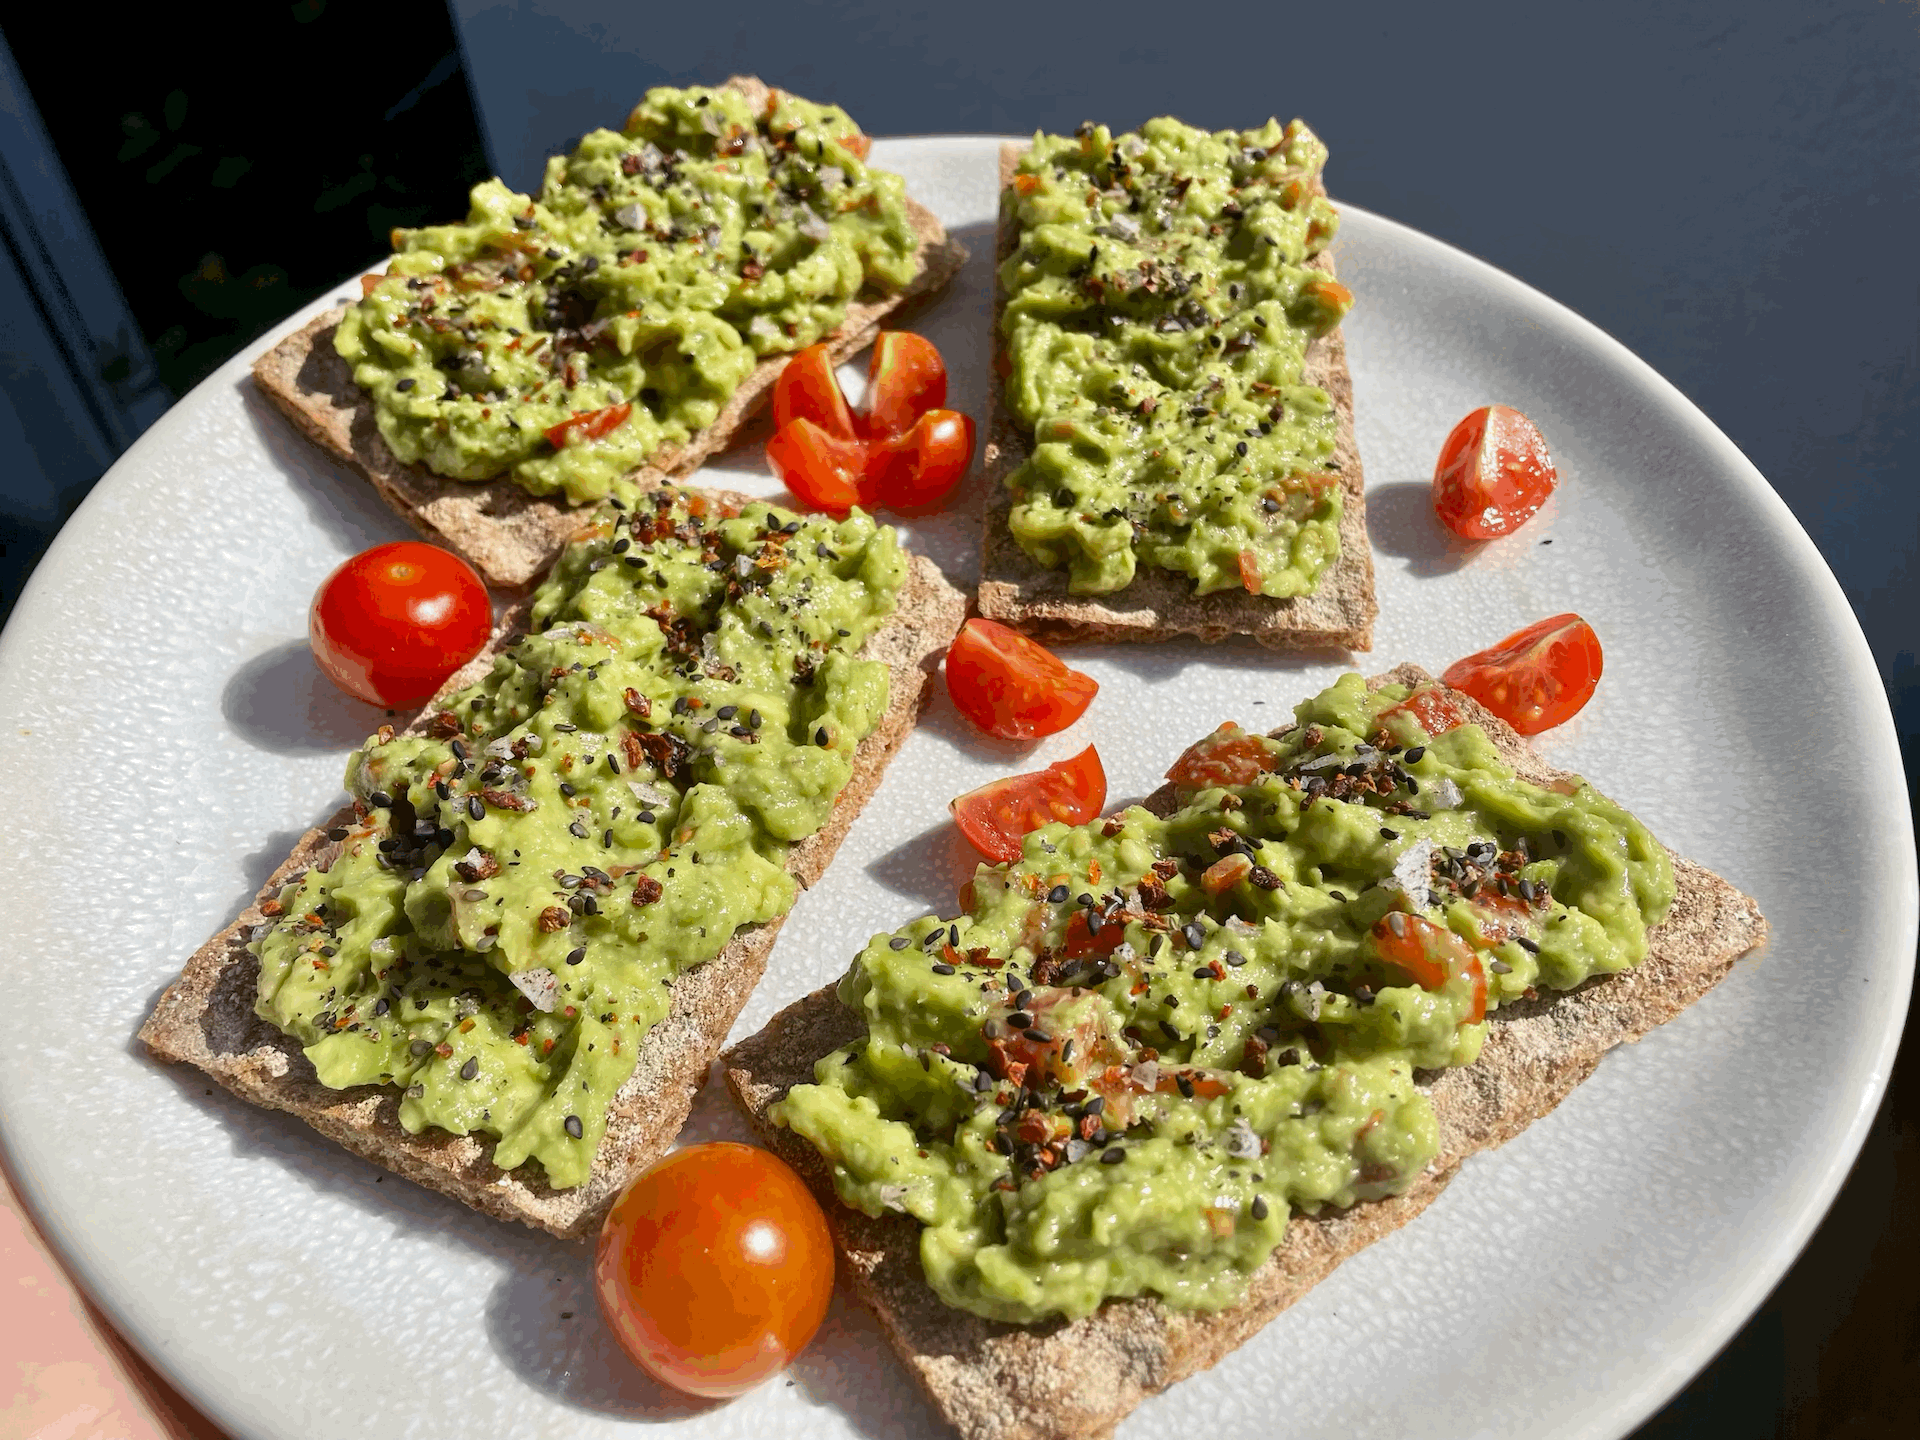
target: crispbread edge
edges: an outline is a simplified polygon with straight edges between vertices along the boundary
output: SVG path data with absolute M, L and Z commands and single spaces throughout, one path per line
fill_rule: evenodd
M 983 566 L 978 605 L 983 615 L 1053 639 L 1158 641 L 1189 635 L 1212 643 L 1240 633 L 1276 650 L 1331 647 L 1369 650 L 1378 609 L 1366 526 L 1364 475 L 1355 437 L 1353 387 L 1339 328 L 1309 346 L 1304 379 L 1328 392 L 1337 414 L 1335 459 L 1341 478 L 1340 554 L 1313 595 L 1276 599 L 1229 590 L 1198 597 L 1186 576 L 1143 566 L 1126 588 L 1101 598 L 1071 596 L 1066 571 L 1043 568 L 1022 550 L 1007 526 L 1013 498 L 1003 481 L 1028 457 L 1028 440 L 1005 406 L 997 366 L 990 387 L 988 442 L 982 458 L 991 484 L 983 532 Z M 996 269 L 1018 238 L 1004 203 L 997 234 L 993 353 L 999 354 L 998 318 L 1005 304 Z M 1003 196 L 1027 142 L 1008 142 L 1001 147 L 1000 178 Z M 1325 250 L 1310 263 L 1332 278 L 1335 262 Z
M 966 1440 L 1085 1440 L 1106 1435 L 1145 1398 L 1225 1357 L 1354 1253 L 1410 1221 L 1438 1195 L 1466 1156 L 1502 1143 L 1554 1108 L 1615 1044 L 1636 1040 L 1698 999 L 1766 935 L 1766 925 L 1753 901 L 1710 872 L 1675 855 L 1677 895 L 1667 919 L 1651 932 L 1649 957 L 1633 971 L 1593 979 L 1572 992 L 1502 1008 L 1490 1020 L 1485 1048 L 1475 1065 L 1422 1076 L 1440 1122 L 1439 1156 L 1404 1195 L 1316 1218 L 1296 1215 L 1278 1252 L 1254 1275 L 1246 1301 L 1218 1315 L 1173 1311 L 1152 1300 L 1109 1302 L 1088 1319 L 1031 1327 L 996 1324 L 942 1304 L 924 1282 L 918 1260 L 919 1224 L 906 1216 L 872 1219 L 838 1201 L 827 1162 L 807 1142 L 767 1121 L 767 1109 L 793 1084 L 812 1079 L 812 1061 L 861 1034 L 860 1021 L 837 1002 L 831 986 L 799 1001 L 723 1057 L 730 1088 L 765 1142 L 802 1173 L 824 1205 L 858 1295 L 876 1314 L 915 1382 Z M 1481 724 L 1516 774 L 1541 785 L 1559 778 L 1508 726 L 1456 691 L 1451 697 Z M 1403 666 L 1368 683 L 1415 684 L 1430 677 L 1414 666 Z M 1176 803 L 1169 785 L 1144 802 L 1162 814 Z
M 677 1135 L 713 1059 L 761 975 L 783 918 L 743 928 L 716 958 L 673 979 L 669 1014 L 646 1035 L 635 1070 L 609 1107 L 607 1131 L 587 1184 L 567 1191 L 549 1188 L 537 1162 L 506 1173 L 491 1164 L 492 1140 L 433 1130 L 411 1135 L 398 1124 L 399 1093 L 392 1087 L 364 1086 L 342 1091 L 321 1085 L 297 1043 L 253 1014 L 259 961 L 245 948 L 252 929 L 266 920 L 260 905 L 313 865 L 330 863 L 337 848 L 325 831 L 353 818 L 348 808 L 305 834 L 240 916 L 197 949 L 138 1034 L 159 1059 L 194 1064 L 244 1100 L 294 1114 L 325 1135 L 375 1163 L 487 1213 L 573 1239 L 590 1237 L 626 1180 L 657 1158 Z M 925 557 L 915 556 L 894 614 L 861 653 L 890 664 L 890 707 L 855 752 L 852 775 L 823 828 L 791 849 L 785 865 L 804 889 L 817 881 L 916 720 L 941 657 L 965 615 L 965 600 Z M 507 637 L 524 627 L 530 600 L 509 609 L 488 648 L 448 681 L 443 696 L 483 676 Z M 415 734 L 440 703 L 437 695 L 407 729 Z M 711 497 L 743 505 L 750 497 L 707 491 Z
M 402 463 L 388 447 L 375 422 L 372 402 L 353 380 L 351 367 L 333 350 L 332 335 L 345 306 L 329 310 L 261 355 L 252 368 L 256 386 L 308 439 L 371 482 L 384 500 L 419 532 L 467 558 L 491 585 L 513 592 L 524 591 L 570 537 L 588 510 L 528 493 L 508 478 L 476 483 L 443 478 L 422 466 Z M 872 343 L 882 321 L 907 302 L 943 287 L 964 263 L 967 251 L 948 237 L 936 216 L 909 197 L 908 213 L 919 241 L 917 277 L 898 293 L 859 299 L 848 305 L 845 319 L 826 341 L 835 365 Z M 736 438 L 762 405 L 788 356 L 761 359 L 712 424 L 685 446 L 660 451 L 632 477 L 644 486 L 690 473 Z M 758 104 L 769 92 L 758 79 L 734 76 L 725 83 Z

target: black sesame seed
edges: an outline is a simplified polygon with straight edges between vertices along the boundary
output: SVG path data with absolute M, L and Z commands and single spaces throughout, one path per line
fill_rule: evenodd
M 478 795 L 470 795 L 467 799 L 467 809 L 471 818 L 475 820 L 483 820 L 486 815 L 485 805 Z
M 1268 1217 L 1269 1209 L 1266 1199 L 1262 1196 L 1255 1196 L 1250 1207 L 1250 1214 L 1255 1221 L 1263 1221 Z
M 895 936 L 889 942 L 890 948 L 897 951 L 906 948 L 911 942 L 906 936 Z
M 1126 1152 L 1120 1147 L 1116 1146 L 1105 1150 L 1100 1157 L 1100 1163 L 1107 1165 L 1114 1165 L 1124 1162 Z
M 816 746 L 823 747 L 827 746 L 829 737 L 827 728 L 823 726 L 817 729 L 814 735 L 814 741 Z
M 1055 885 L 1049 892 L 1048 897 L 1049 902 L 1055 904 L 1064 903 L 1069 897 L 1069 887 L 1063 884 Z M 344 831 L 336 838 L 344 838 Z
M 405 377 L 396 382 L 396 389 L 402 391 L 409 391 L 413 389 L 417 382 L 415 378 L 411 377 Z
M 956 973 L 954 966 L 943 962 L 936 962 L 931 967 L 933 973 L 941 975 L 951 975 Z
M 1016 1029 L 1024 1030 L 1032 1026 L 1033 1018 L 1031 1014 L 1021 1010 L 1016 1010 L 1007 1016 L 1007 1023 Z
M 1246 957 L 1234 950 L 1228 949 L 1222 956 L 1224 962 L 1228 967 L 1238 968 L 1246 964 Z
M 1406 751 L 1404 757 L 1404 762 L 1408 764 L 1416 764 L 1423 758 L 1427 748 L 1423 745 L 1413 747 Z
M 374 791 L 368 797 L 369 803 L 376 808 L 391 808 L 393 804 L 393 797 L 385 791 Z
M 583 1123 L 577 1115 L 568 1115 L 564 1122 L 564 1127 L 568 1135 L 575 1139 L 582 1139 L 584 1131 Z
M 1525 937 L 1513 937 L 1519 946 L 1531 954 L 1540 954 L 1540 948 L 1537 943 Z
M 415 1057 L 420 1057 L 425 1055 L 433 1048 L 431 1044 L 424 1040 L 417 1039 L 412 1041 L 409 1047 L 410 1054 Z M 425 1000 L 417 1002 L 419 1006 L 424 1006 Z
M 570 951 L 566 958 L 566 963 L 571 966 L 578 965 L 584 961 L 587 949 L 583 946 Z
M 1497 959 L 1488 962 L 1488 969 L 1497 974 L 1506 974 L 1511 973 L 1512 967 L 1508 963 Z
M 479 1066 L 478 1056 L 473 1056 L 468 1059 L 459 1071 L 460 1079 L 470 1081 L 477 1077 Z
M 1023 1032 L 1025 1038 L 1036 1044 L 1047 1044 L 1051 1042 L 1052 1036 L 1037 1028 L 1029 1028 Z
M 337 842 L 345 840 L 351 832 L 345 827 L 335 827 L 327 832 L 329 840 Z
M 1379 834 L 1382 838 L 1390 841 L 1398 838 L 1398 832 L 1388 827 L 1382 826 L 1379 830 Z

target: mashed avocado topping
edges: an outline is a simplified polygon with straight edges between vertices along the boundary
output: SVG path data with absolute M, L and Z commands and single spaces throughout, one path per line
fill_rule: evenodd
M 403 735 L 385 726 L 347 764 L 357 821 L 330 834 L 338 850 L 265 906 L 272 919 L 252 944 L 260 960 L 257 1013 L 300 1041 L 323 1084 L 400 1086 L 402 1125 L 497 1136 L 494 1162 L 506 1170 L 536 1158 L 555 1189 L 584 1183 L 604 1130 L 608 1104 L 631 1072 L 646 1032 L 667 1013 L 673 977 L 716 956 L 740 927 L 782 916 L 796 897 L 784 854 L 823 824 L 850 775 L 853 752 L 888 708 L 889 670 L 856 654 L 893 608 L 907 565 L 893 533 L 857 512 L 845 521 L 797 517 L 758 503 L 727 515 L 696 494 L 621 490 L 563 554 L 535 597 L 530 630 L 494 659 L 492 671 Z
M 614 479 L 712 423 L 761 356 L 810 346 L 841 323 L 847 303 L 867 284 L 897 290 L 915 277 L 917 245 L 899 176 L 865 167 L 868 141 L 842 110 L 773 91 L 763 107 L 731 88 L 650 90 L 621 131 L 593 130 L 569 156 L 551 158 L 538 196 L 517 194 L 495 179 L 474 187 L 467 222 L 395 233 L 390 271 L 340 321 L 334 344 L 374 403 L 379 430 L 396 455 L 452 478 L 477 481 L 505 475 L 535 494 L 563 493 L 574 504 L 606 496 Z
M 1441 691 L 1390 686 L 1371 692 L 1352 674 L 1297 709 L 1298 726 L 1274 739 L 1224 725 L 1174 765 L 1178 809 L 1164 819 L 1139 806 L 1082 827 L 1051 824 L 1027 836 L 1019 862 L 977 871 L 965 916 L 923 919 L 868 944 L 840 985 L 839 998 L 865 1021 L 867 1035 L 817 1063 L 814 1084 L 793 1087 L 774 1114 L 831 1159 L 840 1197 L 869 1214 L 906 1213 L 923 1222 L 920 1251 L 927 1279 L 946 1302 L 1000 1321 L 1086 1316 L 1108 1297 L 1154 1294 L 1177 1308 L 1216 1310 L 1243 1298 L 1248 1278 L 1281 1241 L 1291 1209 L 1314 1212 L 1404 1190 L 1438 1152 L 1437 1124 L 1418 1072 L 1471 1063 L 1480 1052 L 1488 1010 L 1638 964 L 1675 891 L 1669 856 L 1639 822 L 1580 780 L 1545 789 L 1516 778 L 1478 725 L 1457 724 Z
M 1141 562 L 1189 575 L 1200 594 L 1237 587 L 1276 598 L 1310 593 L 1338 552 L 1342 502 L 1333 462 L 1337 416 L 1326 392 L 1302 381 L 1308 343 L 1338 325 L 1352 294 L 1307 262 L 1331 240 L 1339 224 L 1320 187 L 1326 149 L 1302 123 L 1210 133 L 1161 117 L 1122 137 L 1088 123 L 1073 136 L 1036 135 L 1005 198 L 1020 226 L 1017 247 L 1001 266 L 1006 408 L 1033 437 L 1031 457 L 1006 478 L 1014 496 L 1009 525 L 1022 548 L 1044 567 L 1069 569 L 1072 592 L 1097 595 L 1125 587 Z

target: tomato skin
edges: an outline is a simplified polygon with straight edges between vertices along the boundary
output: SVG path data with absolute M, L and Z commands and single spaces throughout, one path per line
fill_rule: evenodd
M 1100 687 L 1091 677 L 1069 668 L 1045 647 L 995 621 L 977 618 L 966 621 L 947 652 L 945 671 L 947 689 L 957 709 L 982 730 L 1004 739 L 1041 738 L 1067 728 L 1083 714 Z
M 863 502 L 862 483 L 866 460 L 861 442 L 836 439 L 812 420 L 801 418 L 786 424 L 765 446 L 770 468 L 807 508 L 839 515 Z
M 868 440 L 863 501 L 910 513 L 931 509 L 944 500 L 963 477 L 972 459 L 975 437 L 974 421 L 961 412 L 937 408 L 923 414 L 905 433 L 889 438 Z
M 1527 417 L 1509 406 L 1491 405 L 1472 412 L 1455 426 L 1442 448 L 1434 473 L 1433 502 L 1437 517 L 1453 532 L 1467 539 L 1489 539 L 1511 533 L 1539 510 L 1557 485 L 1557 473 L 1543 436 Z
M 1023 837 L 1040 826 L 1057 821 L 1069 824 L 1085 823 L 1099 813 L 1106 799 L 1106 777 L 1095 747 L 1090 746 L 1075 756 L 1039 771 L 1003 778 L 969 792 L 949 802 L 957 827 L 976 851 L 995 863 L 1010 863 L 1021 858 Z
M 1594 692 L 1604 665 L 1601 645 L 1591 626 L 1576 614 L 1567 613 L 1546 618 L 1510 635 L 1496 645 L 1455 662 L 1443 675 L 1444 683 L 1474 698 L 1522 735 L 1533 735 L 1563 723 L 1583 708 Z
M 411 708 L 425 702 L 455 670 L 482 650 L 492 631 L 492 607 L 486 588 L 471 566 L 452 553 L 420 541 L 402 541 L 374 547 L 346 560 L 320 584 L 309 611 L 309 639 L 317 664 L 338 687 L 359 698 L 389 709 Z
M 948 379 L 943 360 L 932 343 L 916 333 L 902 331 L 889 331 L 878 334 L 871 352 L 866 401 L 866 432 L 869 437 L 896 436 L 909 430 L 927 412 L 945 409 Z
M 799 1177 L 771 1153 L 738 1143 L 712 1143 L 675 1151 L 630 1183 L 611 1209 L 600 1233 L 595 1263 L 595 1288 L 605 1320 L 631 1358 L 665 1384 L 700 1397 L 730 1397 L 746 1392 L 779 1371 L 810 1341 L 825 1315 L 832 1294 L 835 1261 L 832 1240 L 820 1207 Z
M 548 428 L 544 433 L 547 440 L 557 450 L 566 448 L 569 444 L 586 443 L 601 439 L 624 423 L 632 411 L 631 403 L 623 403 L 597 410 L 575 413 L 566 420 Z
M 786 363 L 775 382 L 772 404 L 773 419 L 777 431 L 800 419 L 810 420 L 832 438 L 848 441 L 860 439 L 852 413 L 841 390 L 827 344 L 817 344 L 801 350 Z

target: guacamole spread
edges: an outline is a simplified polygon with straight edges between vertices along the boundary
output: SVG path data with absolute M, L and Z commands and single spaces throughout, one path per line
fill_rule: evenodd
M 856 654 L 893 608 L 907 565 L 893 533 L 856 511 L 847 521 L 796 517 L 758 503 L 725 515 L 701 497 L 662 489 L 642 498 L 625 485 L 563 554 L 534 598 L 531 629 L 497 656 L 490 673 L 405 734 L 384 726 L 346 767 L 357 821 L 331 833 L 339 852 L 266 904 L 272 921 L 252 942 L 260 961 L 256 1012 L 298 1040 L 326 1086 L 399 1086 L 403 1126 L 497 1136 L 493 1161 L 506 1170 L 536 1158 L 555 1189 L 586 1181 L 612 1099 L 632 1071 L 643 1037 L 667 1013 L 674 976 L 717 955 L 740 927 L 782 916 L 796 897 L 784 854 L 822 825 L 849 776 L 853 752 L 888 708 L 889 670 Z
M 508 476 L 528 490 L 578 503 L 606 496 L 614 479 L 710 424 L 762 356 L 810 346 L 842 322 L 847 302 L 867 284 L 898 290 L 917 274 L 916 242 L 899 177 L 864 165 L 868 142 L 842 110 L 773 91 L 764 106 L 727 87 L 650 90 L 621 131 L 593 130 L 569 156 L 550 158 L 538 196 L 517 194 L 495 179 L 474 187 L 466 223 L 395 232 L 390 269 L 341 320 L 333 343 L 373 402 L 379 430 L 397 457 L 463 481 Z
M 1352 294 L 1307 262 L 1331 240 L 1339 223 L 1320 186 L 1326 149 L 1302 123 L 1210 133 L 1162 117 L 1120 137 L 1089 123 L 1072 136 L 1037 135 L 1003 201 L 1019 227 L 1016 246 L 1000 267 L 1006 407 L 1032 437 L 1031 456 L 1005 480 L 1012 492 L 1011 533 L 1042 566 L 1068 569 L 1073 593 L 1102 594 L 1127 586 L 1141 562 L 1190 576 L 1199 594 L 1237 587 L 1276 598 L 1310 593 L 1338 552 L 1342 504 L 1334 458 L 1337 415 L 1325 390 L 1302 382 L 1307 346 L 1341 321 Z
M 1213 1311 L 1243 1298 L 1249 1276 L 1280 1243 L 1291 1210 L 1314 1212 L 1404 1190 L 1438 1152 L 1437 1122 L 1417 1072 L 1473 1062 L 1485 1036 L 1484 1014 L 1506 1003 L 1638 964 L 1674 893 L 1669 856 L 1639 822 L 1580 780 L 1547 790 L 1517 779 L 1476 724 L 1450 727 L 1442 691 L 1367 687 L 1352 674 L 1297 709 L 1298 727 L 1274 739 L 1223 726 L 1174 765 L 1178 809 L 1164 819 L 1139 806 L 1085 826 L 1048 825 L 1027 836 L 1019 862 L 978 870 L 964 916 L 923 920 L 871 941 L 841 983 L 839 998 L 865 1021 L 866 1036 L 818 1062 L 814 1084 L 793 1087 L 774 1114 L 831 1159 L 840 1197 L 869 1214 L 903 1212 L 923 1222 L 920 1253 L 927 1280 L 946 1302 L 1000 1321 L 1086 1316 L 1108 1297 L 1154 1294 L 1175 1307 Z

